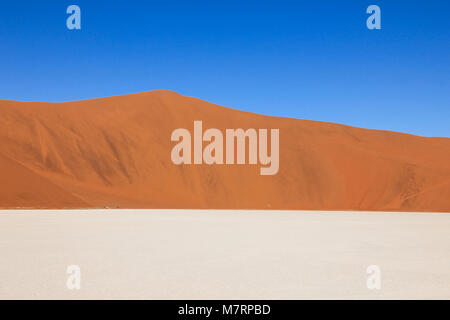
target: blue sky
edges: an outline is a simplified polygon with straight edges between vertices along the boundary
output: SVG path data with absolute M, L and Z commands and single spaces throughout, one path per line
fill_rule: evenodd
M 398 131 L 421 135 L 450 137 L 450 1 L 377 1 L 321 1 L 148 1 L 55 0 L 51 1 L 3 1 L 0 8 L 0 99 L 28 101 L 67 101 L 162 89 L 168 89 L 230 107 L 264 114 L 341 123 L 360 127 Z M 66 7 L 75 3 L 81 7 L 81 30 L 67 30 L 66 25 Z M 381 30 L 367 30 L 365 9 L 373 3 L 381 8 Z

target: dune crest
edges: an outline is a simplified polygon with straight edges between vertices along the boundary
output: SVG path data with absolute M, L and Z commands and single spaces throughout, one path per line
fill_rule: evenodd
M 450 138 L 429 138 L 399 133 L 364 129 L 322 122 L 265 116 L 231 109 L 168 91 L 153 91 L 136 94 L 62 103 L 0 101 L 0 168 L 4 183 L 0 190 L 0 208 L 15 208 L 20 207 L 47 208 L 193 208 L 216 209 L 279 209 L 433 211 L 450 212 Z M 194 120 L 202 120 L 206 129 L 215 128 L 224 131 L 228 128 L 279 128 L 279 171 L 275 176 L 259 176 L 259 166 L 249 165 L 174 165 L 171 160 L 171 151 L 174 144 L 170 139 L 173 129 L 191 127 Z

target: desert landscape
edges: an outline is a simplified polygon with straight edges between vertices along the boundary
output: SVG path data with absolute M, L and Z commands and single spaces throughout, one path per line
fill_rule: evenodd
M 0 187 L 0 299 L 374 299 L 446 299 L 450 297 L 449 247 L 450 205 L 450 139 L 423 137 L 393 132 L 363 129 L 337 124 L 260 115 L 231 109 L 168 91 L 154 91 L 108 98 L 60 103 L 0 101 L 0 168 L 4 183 Z M 248 164 L 226 165 L 176 165 L 171 160 L 171 132 L 177 128 L 192 128 L 193 121 L 201 120 L 204 128 L 279 129 L 279 171 L 273 175 L 260 175 L 260 166 Z M 81 269 L 81 289 L 73 290 L 67 288 L 67 267 L 73 265 Z M 367 268 L 374 265 L 380 268 L 382 286 L 374 291 L 367 286 Z
M 0 69 L 0 300 L 149 300 L 143 303 L 99 303 L 98 315 L 140 312 L 154 318 L 250 317 L 287 318 L 305 313 L 309 306 L 318 315 L 324 311 L 360 316 L 385 313 L 382 304 L 362 304 L 332 303 L 331 308 L 312 303 L 272 300 L 450 299 L 450 74 L 450 1 L 226 1 L 129 1 L 2 1 L 0 13 L 1 56 Z M 397 303 L 398 314 L 431 315 L 428 305 Z M 33 301 L 22 308 L 12 301 L 11 312 L 26 310 L 33 316 L 48 311 L 50 304 Z M 62 308 L 85 315 L 82 301 Z M 249 300 L 223 303 L 217 300 Z M 274 306 L 270 314 L 261 308 Z
M 190 209 L 270 209 L 315 210 L 407 211 L 450 212 L 450 139 L 423 137 L 393 132 L 364 129 L 331 123 L 267 116 L 230 109 L 170 91 L 161 90 L 106 98 L 59 103 L 0 101 L 0 168 L 4 183 L 0 188 L 0 209 L 18 208 L 51 209 L 76 208 L 144 208 Z M 259 167 L 250 165 L 174 165 L 169 158 L 173 144 L 170 140 L 170 133 L 177 128 L 191 128 L 194 120 L 202 120 L 204 129 L 249 128 L 278 128 L 280 133 L 279 170 L 276 175 L 262 176 L 258 174 Z
M 238 210 L 111 210 L 7 210 L 0 213 L 0 299 L 450 299 L 450 214 L 387 212 L 349 212 Z M 80 289 L 72 290 L 67 287 L 68 278 L 67 267 L 74 265 L 80 267 Z M 380 289 L 369 289 L 367 268 L 374 265 L 380 268 Z

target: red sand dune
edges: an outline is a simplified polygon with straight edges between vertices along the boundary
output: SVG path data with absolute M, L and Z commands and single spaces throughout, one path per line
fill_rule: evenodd
M 275 209 L 356 210 L 450 211 L 450 138 L 428 138 L 399 133 L 364 129 L 329 123 L 266 116 L 234 110 L 168 91 L 155 91 L 143 93 L 82 101 L 59 103 L 0 101 L 0 171 L 3 182 L 0 187 L 0 208 L 30 207 L 35 208 L 97 208 L 101 207 L 144 208 Z M 187 128 L 192 132 L 193 120 L 203 120 L 203 129 L 216 128 L 223 130 L 227 128 L 280 128 L 280 165 L 278 175 L 264 176 L 259 174 L 260 165 L 174 165 L 170 159 L 171 150 L 175 143 L 170 141 L 171 132 L 177 128 Z

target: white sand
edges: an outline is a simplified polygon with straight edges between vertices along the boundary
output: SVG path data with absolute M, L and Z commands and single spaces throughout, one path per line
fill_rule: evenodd
M 288 299 L 321 298 L 330 299 L 427 298 L 450 299 L 450 214 L 436 213 L 397 213 L 266 211 L 135 210 L 134 210 L 63 210 L 59 211 L 0 211 L 0 299 L 26 298 L 53 299 L 105 298 L 170 299 Z M 366 267 L 377 264 L 381 269 L 381 290 L 369 290 L 366 285 Z M 81 290 L 69 290 L 66 286 L 68 265 L 79 265 L 81 269 Z

